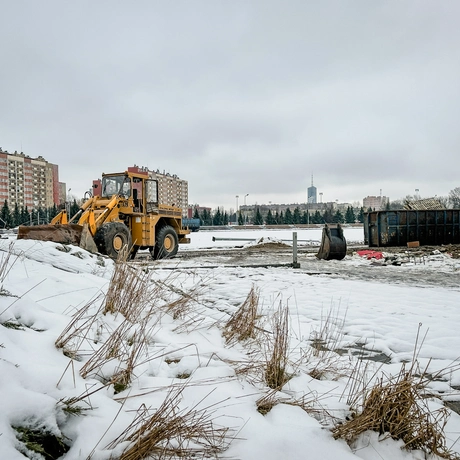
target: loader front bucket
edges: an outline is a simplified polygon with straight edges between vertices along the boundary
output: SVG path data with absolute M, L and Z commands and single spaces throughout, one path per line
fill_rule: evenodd
M 319 259 L 326 260 L 341 260 L 345 257 L 347 249 L 347 245 L 343 232 L 342 227 L 338 223 L 336 228 L 331 228 L 326 224 L 324 228 L 323 227 L 322 239 L 318 254 L 315 256 Z
M 83 226 L 76 224 L 47 224 L 49 225 L 26 226 L 19 226 L 18 231 L 17 239 L 28 239 L 44 241 L 50 241 L 58 243 L 80 245 L 81 237 L 83 229 Z

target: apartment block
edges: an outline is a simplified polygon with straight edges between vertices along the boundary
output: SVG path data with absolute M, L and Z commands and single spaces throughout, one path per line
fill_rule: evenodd
M 129 171 L 136 172 L 147 172 L 150 178 L 158 181 L 158 196 L 160 204 L 172 205 L 181 208 L 185 216 L 187 212 L 188 204 L 188 181 L 180 179 L 177 175 L 173 175 L 164 172 L 160 174 L 159 170 L 151 171 L 144 167 L 140 167 L 136 165 L 128 168 Z
M 48 162 L 40 155 L 36 158 L 32 158 L 22 153 L 3 151 L 0 147 L 0 204 L 7 200 L 9 206 L 14 207 L 17 203 L 20 208 L 26 206 L 29 210 L 34 209 L 51 207 L 60 203 L 60 188 L 58 175 L 58 166 Z
M 366 212 L 369 208 L 373 210 L 377 211 L 385 209 L 386 205 L 389 200 L 390 199 L 385 196 L 368 196 L 363 199 L 363 207 Z

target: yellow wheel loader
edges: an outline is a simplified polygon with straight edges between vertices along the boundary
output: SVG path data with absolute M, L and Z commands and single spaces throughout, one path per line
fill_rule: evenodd
M 74 216 L 69 220 L 65 210 L 60 212 L 49 225 L 27 226 L 19 226 L 17 239 L 31 239 L 77 245 L 92 252 L 99 252 L 115 259 L 123 248 L 127 246 L 133 259 L 139 249 L 149 249 L 153 259 L 172 257 L 177 253 L 179 243 L 189 243 L 189 229 L 182 229 L 182 213 L 180 207 L 158 204 L 158 186 L 157 181 L 149 178 L 147 173 L 122 172 L 124 173 L 103 174 L 102 180 L 94 190 L 94 195 L 85 202 Z

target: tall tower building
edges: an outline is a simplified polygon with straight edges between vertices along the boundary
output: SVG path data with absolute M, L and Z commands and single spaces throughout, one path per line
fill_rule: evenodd
M 313 174 L 311 177 L 311 185 L 307 190 L 307 202 L 316 204 L 317 202 L 317 189 L 313 184 Z

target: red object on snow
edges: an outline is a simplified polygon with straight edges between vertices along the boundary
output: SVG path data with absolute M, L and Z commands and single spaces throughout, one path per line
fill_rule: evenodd
M 361 251 L 357 251 L 357 254 L 362 257 L 366 257 L 368 260 L 374 258 L 378 260 L 383 258 L 383 253 L 378 251 L 368 250 L 359 250 Z

